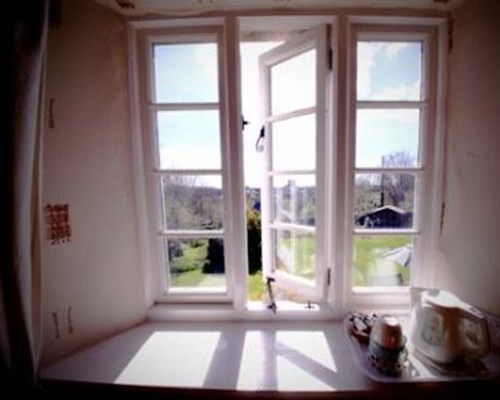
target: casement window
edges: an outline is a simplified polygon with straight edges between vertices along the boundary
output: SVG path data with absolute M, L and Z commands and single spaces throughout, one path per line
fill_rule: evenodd
M 326 26 L 320 26 L 289 40 L 260 56 L 260 66 L 263 126 L 265 135 L 264 156 L 264 176 L 262 180 L 262 242 L 264 275 L 273 277 L 277 283 L 298 297 L 312 301 L 323 300 L 325 291 L 325 271 L 322 257 L 324 245 L 324 209 L 326 202 L 323 182 L 325 161 L 322 150 L 325 146 L 327 116 L 326 112 L 328 56 L 328 31 Z
M 432 192 L 435 134 L 434 117 L 436 63 L 435 52 L 436 44 L 433 30 L 423 28 L 358 26 L 354 25 L 351 31 L 351 52 L 352 72 L 350 84 L 351 107 L 349 113 L 348 152 L 349 156 L 348 165 L 347 217 L 350 231 L 347 241 L 346 256 L 351 267 L 347 270 L 347 284 L 352 287 L 351 296 L 364 294 L 365 300 L 373 304 L 376 294 L 392 295 L 392 300 L 405 295 L 409 286 L 422 283 L 424 274 L 424 236 L 430 237 L 433 206 Z
M 164 301 L 213 303 L 222 301 L 236 304 L 243 310 L 249 297 L 245 218 L 249 205 L 243 193 L 261 194 L 252 206 L 261 218 L 262 256 L 261 285 L 266 296 L 266 278 L 288 300 L 340 309 L 349 304 L 372 304 L 401 305 L 408 301 L 408 286 L 425 282 L 437 198 L 436 167 L 438 160 L 436 119 L 438 35 L 436 26 L 366 24 L 324 17 L 231 17 L 131 25 L 131 62 L 136 122 L 137 188 L 143 195 L 138 217 L 145 219 L 140 232 L 153 287 L 154 298 Z M 252 135 L 259 167 L 243 159 L 244 135 Z M 252 130 L 243 129 L 249 101 L 260 110 L 260 116 L 251 121 Z M 245 57 L 248 38 L 264 45 L 251 59 Z M 258 168 L 261 178 L 258 185 L 245 184 L 244 173 Z M 249 61 L 253 63 L 259 80 L 244 72 Z
M 144 171 L 148 185 L 148 199 L 150 218 L 150 228 L 156 236 L 153 247 L 156 261 L 162 271 L 160 278 L 167 293 L 178 299 L 228 299 L 232 290 L 228 282 L 232 273 L 226 269 L 227 251 L 228 200 L 226 171 L 229 164 L 226 156 L 225 85 L 220 77 L 224 76 L 223 37 L 221 27 L 189 29 L 164 31 L 141 37 L 140 46 L 142 67 L 145 73 L 142 77 L 142 94 L 143 128 L 145 132 Z

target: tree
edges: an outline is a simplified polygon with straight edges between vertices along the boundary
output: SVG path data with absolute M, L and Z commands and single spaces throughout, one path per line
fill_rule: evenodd
M 203 268 L 203 273 L 225 273 L 224 255 L 224 251 L 222 239 L 216 239 L 212 238 L 208 240 L 207 261 Z
M 413 210 L 414 198 L 415 180 L 413 174 L 405 173 L 381 172 L 383 173 L 360 174 L 356 177 L 355 188 L 355 219 L 380 207 L 388 205 L 392 205 L 408 211 Z M 404 168 L 415 166 L 415 158 L 408 152 L 401 151 L 390 153 L 382 158 L 382 167 L 389 168 L 393 167 Z
M 247 237 L 248 249 L 247 247 L 248 261 L 249 273 L 252 274 L 262 270 L 262 253 L 261 248 L 262 244 L 261 233 L 261 217 L 260 213 L 256 210 L 250 209 L 248 208 L 246 212 L 247 220 Z
M 198 177 L 185 175 L 166 175 L 162 178 L 163 188 L 163 202 L 165 218 L 167 229 L 197 229 L 209 223 L 216 229 L 222 229 L 222 189 L 208 186 L 206 182 L 199 182 Z
M 381 198 L 387 193 L 390 199 L 391 204 L 397 207 L 409 210 L 413 208 L 413 203 L 415 184 L 415 179 L 413 175 L 401 173 L 392 173 L 390 174 L 382 174 L 381 181 Z M 415 166 L 415 157 L 408 152 L 404 151 L 397 151 L 382 157 L 382 167 L 396 167 L 400 168 L 411 167 Z

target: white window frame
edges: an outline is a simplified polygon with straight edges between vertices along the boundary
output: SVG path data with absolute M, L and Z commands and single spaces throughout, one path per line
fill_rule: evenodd
M 407 308 L 411 305 L 409 288 L 413 286 L 431 286 L 433 265 L 431 248 L 436 226 L 435 216 L 441 211 L 436 201 L 441 195 L 437 182 L 439 181 L 439 167 L 443 156 L 434 150 L 444 134 L 438 131 L 436 123 L 438 60 L 438 31 L 436 27 L 409 24 L 393 25 L 373 24 L 371 19 L 365 18 L 362 23 L 352 23 L 349 28 L 350 41 L 349 46 L 348 110 L 346 144 L 346 169 L 347 183 L 344 220 L 346 228 L 345 232 L 343 287 L 344 298 L 347 306 Z M 357 100 L 356 47 L 358 40 L 391 41 L 422 41 L 422 55 L 421 100 L 403 101 Z M 420 110 L 419 154 L 417 167 L 408 168 L 355 168 L 356 115 L 357 109 L 409 109 Z M 416 182 L 414 198 L 415 204 L 413 220 L 414 226 L 408 229 L 355 229 L 354 224 L 354 196 L 355 174 L 362 172 L 374 173 L 387 172 L 406 172 L 415 174 Z M 353 249 L 354 236 L 363 235 L 411 235 L 415 240 L 412 255 L 412 269 L 409 287 L 354 287 L 352 283 L 352 273 L 354 268 Z
M 289 40 L 260 56 L 261 93 L 266 93 L 261 105 L 262 109 L 261 113 L 265 131 L 264 162 L 265 163 L 262 192 L 262 226 L 263 272 L 264 276 L 273 276 L 276 280 L 278 285 L 292 289 L 308 300 L 313 301 L 324 302 L 325 298 L 327 282 L 327 271 L 324 254 L 325 242 L 325 221 L 329 218 L 326 214 L 325 179 L 325 142 L 330 133 L 327 126 L 327 99 L 328 91 L 325 84 L 329 79 L 328 54 L 329 32 L 326 25 L 320 25 Z M 316 97 L 314 106 L 275 114 L 271 110 L 270 98 L 272 94 L 271 83 L 271 68 L 313 49 L 316 50 Z M 313 170 L 290 170 L 284 171 L 274 169 L 272 159 L 272 123 L 290 120 L 294 118 L 311 114 L 315 115 L 315 166 Z M 282 177 L 290 175 L 313 175 L 315 179 L 316 202 L 315 207 L 315 226 L 305 226 L 289 223 L 278 222 L 274 220 L 274 211 L 272 205 L 273 181 L 274 177 Z M 275 262 L 275 244 L 271 232 L 286 230 L 313 233 L 315 244 L 315 267 L 314 286 L 310 281 L 276 269 Z
M 146 289 L 150 302 L 193 302 L 230 303 L 235 301 L 235 284 L 237 280 L 234 258 L 238 257 L 230 222 L 235 219 L 235 204 L 231 200 L 235 172 L 230 169 L 231 146 L 235 146 L 229 138 L 228 109 L 226 74 L 226 51 L 224 26 L 221 19 L 213 19 L 208 23 L 195 23 L 190 27 L 165 25 L 152 27 L 150 22 L 137 22 L 129 32 L 130 38 L 131 62 L 135 71 L 132 82 L 133 106 L 140 109 L 140 116 L 134 124 L 141 133 L 142 143 L 134 140 L 136 159 L 136 168 L 141 162 L 142 178 L 136 174 L 136 186 L 140 186 L 145 194 L 139 201 L 139 219 L 147 219 L 142 224 L 142 231 L 149 230 L 145 233 L 148 243 L 143 243 L 143 260 L 149 261 L 149 268 L 159 271 L 145 271 L 146 279 L 149 278 L 149 285 Z M 200 43 L 202 42 L 216 43 L 218 48 L 218 101 L 210 103 L 157 103 L 154 98 L 154 71 L 152 48 L 154 44 L 165 43 Z M 218 110 L 220 124 L 221 168 L 213 170 L 163 170 L 159 168 L 157 135 L 155 112 L 164 110 Z M 158 190 L 159 176 L 167 173 L 173 175 L 220 175 L 222 179 L 223 207 L 223 230 L 188 230 L 164 231 L 161 225 L 162 217 L 162 202 L 160 190 Z M 168 258 L 162 242 L 164 237 L 172 239 L 181 239 L 220 238 L 224 240 L 224 252 L 226 283 L 226 291 L 208 288 L 169 288 Z M 236 261 L 245 267 L 245 261 Z M 167 266 L 155 269 L 154 265 Z
M 245 201 L 242 157 L 239 55 L 240 32 L 238 16 L 203 18 L 131 21 L 128 29 L 132 140 L 134 160 L 134 192 L 137 209 L 138 237 L 144 276 L 146 297 L 149 304 L 177 302 L 206 303 L 205 311 L 188 311 L 196 320 L 210 311 L 211 318 L 258 318 L 256 308 L 247 304 L 247 267 Z M 152 174 L 147 171 L 151 164 L 151 138 L 148 133 L 147 102 L 143 42 L 148 35 L 157 35 L 201 32 L 215 28 L 223 33 L 223 42 L 219 54 L 222 68 L 220 98 L 221 128 L 224 132 L 222 144 L 225 220 L 225 240 L 224 244 L 228 294 L 224 296 L 197 295 L 178 297 L 165 295 L 165 272 L 157 244 L 158 190 L 155 196 Z M 441 186 L 444 173 L 443 161 L 445 124 L 444 103 L 446 88 L 446 61 L 447 25 L 446 18 L 357 16 L 351 17 L 343 13 L 332 12 L 330 33 L 333 69 L 326 81 L 328 94 L 327 105 L 331 112 L 326 124 L 331 133 L 325 137 L 324 168 L 315 172 L 323 174 L 325 205 L 324 259 L 321 268 L 330 272 L 331 285 L 327 288 L 324 305 L 334 313 L 293 312 L 300 318 L 330 318 L 354 307 L 394 309 L 409 307 L 408 290 L 381 290 L 374 288 L 358 291 L 351 290 L 350 273 L 352 266 L 352 194 L 354 167 L 353 112 L 357 109 L 354 95 L 356 77 L 353 71 L 355 52 L 355 29 L 377 32 L 416 32 L 429 34 L 433 41 L 430 56 L 433 72 L 429 76 L 432 94 L 428 119 L 428 134 L 426 138 L 426 180 L 423 198 L 428 206 L 420 216 L 421 232 L 419 259 L 427 267 L 413 277 L 412 285 L 433 286 L 433 265 L 432 248 L 439 234 L 439 222 L 441 215 Z M 163 314 L 155 307 L 156 316 L 187 317 L 183 310 L 169 303 L 170 313 Z M 231 302 L 233 312 L 218 314 L 215 307 L 207 303 Z M 280 311 L 273 318 L 290 318 L 286 311 Z

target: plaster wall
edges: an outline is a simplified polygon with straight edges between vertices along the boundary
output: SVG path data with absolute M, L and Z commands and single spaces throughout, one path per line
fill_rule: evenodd
M 46 76 L 46 110 L 43 155 L 43 204 L 68 204 L 72 239 L 66 243 L 52 244 L 47 238 L 44 243 L 43 272 L 44 339 L 42 363 L 47 363 L 138 323 L 145 319 L 146 307 L 138 249 L 132 174 L 133 163 L 131 150 L 128 99 L 126 26 L 122 18 L 105 8 L 90 1 L 73 0 L 61 2 L 61 15 L 59 27 L 50 27 Z
M 437 265 L 437 285 L 455 292 L 469 302 L 500 315 L 500 107 L 500 2 L 496 0 L 471 0 L 453 13 L 453 48 L 450 55 L 449 74 L 447 150 L 445 193 L 446 208 L 443 229 L 439 244 L 439 255 Z

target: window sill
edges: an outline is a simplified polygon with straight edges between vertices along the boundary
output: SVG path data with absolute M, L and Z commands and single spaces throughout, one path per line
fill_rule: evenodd
M 304 397 L 311 398 L 315 395 L 322 398 L 338 395 L 365 398 L 368 393 L 378 393 L 386 398 L 388 394 L 401 395 L 411 393 L 416 399 L 425 394 L 443 394 L 453 391 L 459 393 L 468 388 L 473 392 L 486 387 L 498 388 L 498 381 L 440 382 L 432 385 L 404 384 L 376 384 L 365 377 L 357 367 L 352 356 L 343 324 L 339 322 L 301 322 L 195 323 L 189 322 L 163 323 L 145 323 L 94 345 L 42 369 L 39 376 L 42 386 L 54 387 L 57 392 L 57 385 L 73 384 L 83 389 L 99 391 L 99 385 L 106 387 L 109 392 L 113 386 L 118 391 L 138 389 L 144 394 L 147 390 L 186 391 L 201 398 L 215 390 L 242 396 L 259 395 L 288 398 L 292 392 L 302 393 Z
M 341 310 L 335 310 L 326 305 L 318 304 L 312 304 L 310 309 L 306 305 L 292 302 L 282 301 L 277 303 L 278 308 L 275 314 L 261 302 L 256 301 L 247 303 L 247 307 L 243 310 L 237 310 L 230 304 L 156 304 L 148 311 L 148 320 L 154 322 L 183 321 L 295 321 L 314 320 L 318 321 L 325 320 L 339 320 L 345 316 L 346 312 Z
M 351 355 L 342 323 L 316 322 L 251 322 L 245 323 L 223 322 L 204 322 L 146 323 L 83 350 L 41 370 L 41 382 L 62 381 L 175 389 L 176 388 L 242 391 L 326 392 L 370 390 L 373 386 L 358 370 Z

